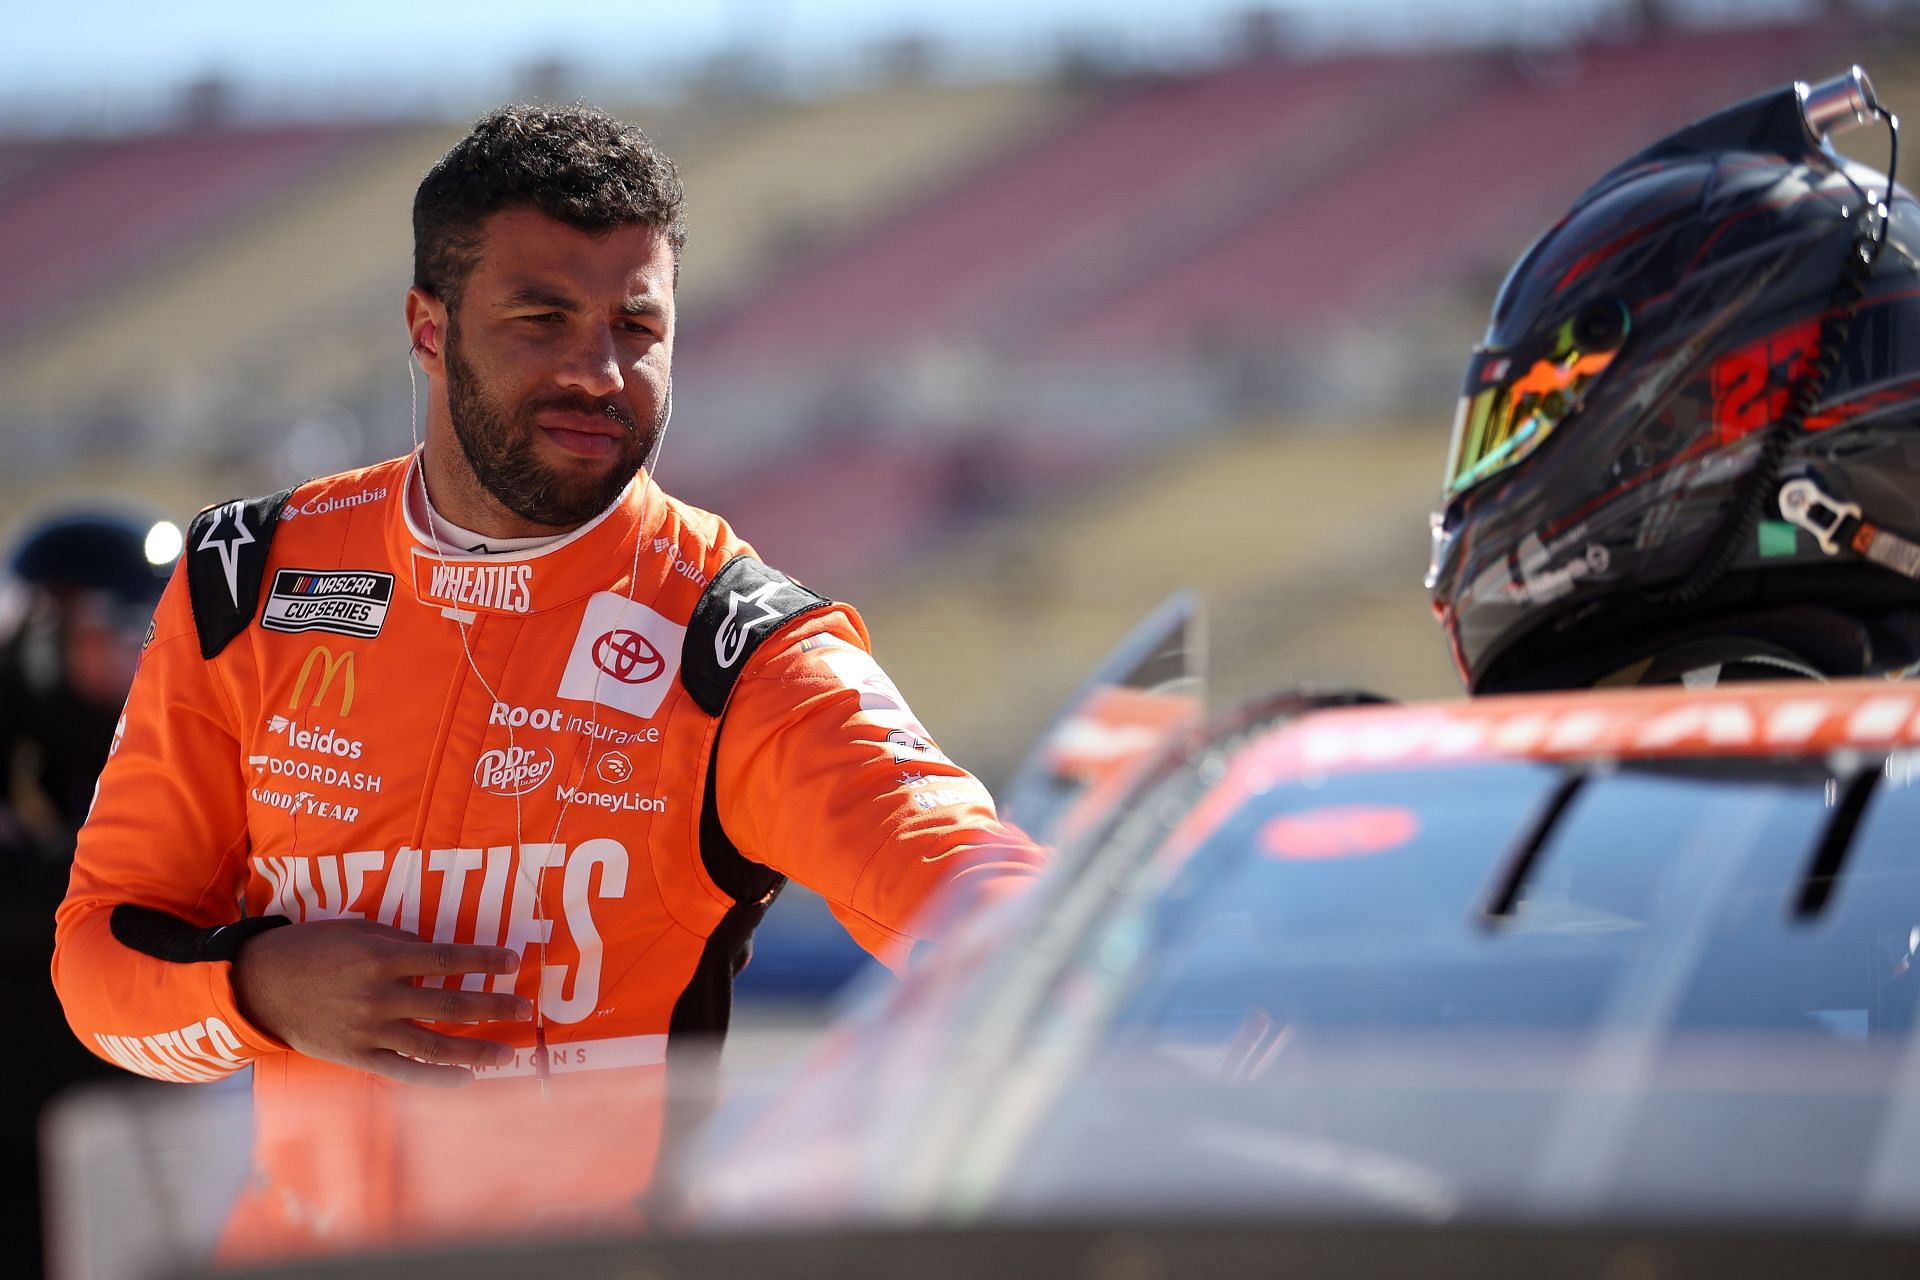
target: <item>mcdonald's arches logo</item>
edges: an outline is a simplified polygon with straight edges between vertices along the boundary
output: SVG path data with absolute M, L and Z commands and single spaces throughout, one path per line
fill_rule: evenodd
M 342 650 L 337 656 L 329 646 L 320 643 L 311 649 L 300 667 L 288 709 L 299 709 L 309 678 L 318 667 L 319 678 L 308 706 L 319 708 L 336 678 L 340 678 L 339 714 L 343 716 L 350 714 L 355 695 L 355 653 L 352 649 Z

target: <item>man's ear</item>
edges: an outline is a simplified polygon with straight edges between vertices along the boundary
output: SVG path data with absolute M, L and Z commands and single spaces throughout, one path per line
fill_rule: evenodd
M 410 354 L 419 360 L 422 369 L 431 376 L 437 376 L 443 367 L 443 345 L 447 324 L 446 308 L 438 298 L 419 286 L 409 287 L 405 301 L 406 324 L 411 338 Z

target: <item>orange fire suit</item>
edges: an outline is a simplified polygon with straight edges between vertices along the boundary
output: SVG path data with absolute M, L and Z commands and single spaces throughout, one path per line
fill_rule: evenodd
M 764 568 L 721 519 L 669 498 L 644 473 L 610 510 L 557 543 L 525 554 L 439 555 L 408 513 L 409 458 L 202 512 L 161 605 L 79 845 L 59 924 L 53 978 L 77 1035 L 106 1059 L 162 1081 L 206 1081 L 253 1066 L 257 1168 L 235 1222 L 236 1257 L 297 1243 L 361 1245 L 423 1232 L 468 1230 L 476 1216 L 541 1212 L 520 1185 L 485 1194 L 488 1126 L 540 1128 L 540 1118 L 504 1119 L 509 1104 L 560 1093 L 580 1073 L 622 1072 L 640 1082 L 594 1101 L 602 1148 L 532 1180 L 555 1188 L 548 1205 L 623 1204 L 648 1183 L 659 1135 L 659 1086 L 669 1043 L 725 1030 L 731 984 L 752 928 L 786 875 L 817 891 L 866 949 L 899 964 L 921 907 L 942 885 L 999 894 L 1029 879 L 1040 853 L 999 821 L 985 788 L 941 754 L 872 657 L 859 616 Z M 466 1119 L 434 1128 L 413 1089 L 295 1054 L 237 1008 L 219 927 L 271 915 L 302 921 L 361 916 L 443 941 L 507 946 L 523 954 L 518 974 L 463 979 L 538 999 L 551 1089 L 534 1090 L 531 1026 L 491 1023 L 481 1034 L 515 1040 L 525 1051 L 459 1094 Z M 178 920 L 206 945 L 184 948 L 143 926 L 141 907 Z

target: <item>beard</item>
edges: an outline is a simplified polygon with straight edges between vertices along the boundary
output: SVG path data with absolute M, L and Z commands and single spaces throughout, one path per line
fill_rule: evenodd
M 449 417 L 466 461 L 481 486 L 513 515 L 535 524 L 564 530 L 579 526 L 610 507 L 646 463 L 663 432 L 670 395 L 663 399 L 661 410 L 644 430 L 619 403 L 578 393 L 531 398 L 510 409 L 491 396 L 464 357 L 450 324 L 445 347 Z M 544 464 L 535 450 L 536 416 L 554 408 L 604 416 L 624 427 L 620 449 L 597 471 L 565 469 Z

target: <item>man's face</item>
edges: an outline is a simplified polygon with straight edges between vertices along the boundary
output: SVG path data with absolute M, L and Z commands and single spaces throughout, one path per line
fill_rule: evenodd
M 632 226 L 592 235 L 530 210 L 506 210 L 488 218 L 478 263 L 469 276 L 444 340 L 448 411 L 465 460 L 482 488 L 520 520 L 551 528 L 573 528 L 608 507 L 643 465 L 665 427 L 670 404 L 674 266 L 671 245 L 648 227 Z

